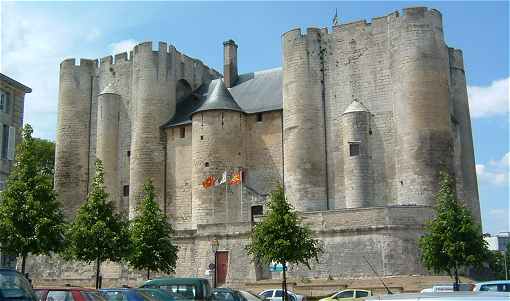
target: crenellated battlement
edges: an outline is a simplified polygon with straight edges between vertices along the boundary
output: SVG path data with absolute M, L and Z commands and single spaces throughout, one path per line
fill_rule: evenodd
M 425 7 L 409 7 L 411 8 L 406 8 L 401 11 L 395 11 L 384 16 L 371 18 L 371 22 L 367 22 L 367 20 L 359 20 L 333 26 L 331 34 L 339 32 L 348 32 L 352 33 L 365 31 L 366 32 L 379 32 L 387 30 L 389 25 L 393 25 L 397 26 L 407 21 L 416 21 L 420 19 L 429 19 L 431 23 L 442 27 L 442 15 L 438 10 Z M 306 34 L 302 33 L 301 28 L 296 28 L 282 34 L 282 38 L 288 40 L 303 39 L 310 35 L 314 36 L 318 34 L 324 35 L 329 33 L 327 27 L 319 29 L 314 27 L 306 28 Z

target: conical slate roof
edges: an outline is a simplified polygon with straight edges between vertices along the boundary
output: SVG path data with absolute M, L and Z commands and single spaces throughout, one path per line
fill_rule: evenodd
M 343 113 L 342 115 L 345 114 L 355 112 L 369 112 L 367 108 L 360 102 L 359 102 L 356 100 L 354 100 L 347 108 Z
M 103 91 L 99 93 L 99 95 L 104 94 L 118 94 L 115 90 L 115 88 L 113 82 L 110 82 L 103 90 Z
M 207 98 L 203 104 L 196 110 L 193 113 L 204 111 L 213 110 L 229 110 L 243 112 L 243 111 L 234 99 L 229 91 L 226 87 L 222 79 L 217 79 L 212 81 L 209 88 L 209 92 Z

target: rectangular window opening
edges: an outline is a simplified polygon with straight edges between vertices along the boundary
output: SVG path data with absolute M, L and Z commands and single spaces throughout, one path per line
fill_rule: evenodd
M 123 188 L 123 196 L 125 197 L 129 196 L 129 185 L 124 185 Z
M 8 150 L 9 136 L 9 126 L 4 124 L 2 130 L 2 142 L 1 155 L 1 159 L 7 159 Z
M 256 116 L 256 121 L 258 122 L 262 122 L 263 120 L 263 113 L 257 113 Z
M 251 221 L 254 222 L 258 222 L 261 218 L 263 215 L 263 206 L 261 205 L 256 205 L 251 207 Z
M 182 127 L 180 129 L 180 138 L 185 138 L 185 129 L 186 128 Z
M 358 142 L 349 142 L 349 154 L 351 157 L 354 156 L 358 156 L 360 153 L 360 143 Z

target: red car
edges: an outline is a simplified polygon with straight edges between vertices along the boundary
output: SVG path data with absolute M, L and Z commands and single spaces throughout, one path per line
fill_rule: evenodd
M 38 298 L 38 301 L 105 301 L 104 297 L 101 296 L 96 290 L 87 288 L 75 287 L 56 287 L 54 288 L 35 288 L 34 290 Z

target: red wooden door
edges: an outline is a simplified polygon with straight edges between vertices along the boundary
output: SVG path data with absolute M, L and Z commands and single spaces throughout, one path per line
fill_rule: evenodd
M 216 279 L 217 285 L 220 286 L 226 282 L 226 278 L 228 269 L 228 252 L 226 251 L 219 251 L 217 252 L 216 253 L 217 259 Z

